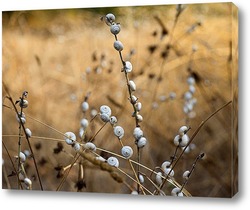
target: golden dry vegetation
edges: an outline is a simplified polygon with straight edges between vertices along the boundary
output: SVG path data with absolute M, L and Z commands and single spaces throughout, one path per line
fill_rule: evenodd
M 2 140 L 15 164 L 18 147 L 19 126 L 10 102 L 6 97 L 6 87 L 13 100 L 18 100 L 24 90 L 28 90 L 29 107 L 23 111 L 28 117 L 25 125 L 32 131 L 31 144 L 33 148 L 44 190 L 56 190 L 63 177 L 57 178 L 56 166 L 64 167 L 72 163 L 75 152 L 71 147 L 63 143 L 64 151 L 58 154 L 53 153 L 60 138 L 63 142 L 63 132 L 74 131 L 78 137 L 80 121 L 83 117 L 91 119 L 91 110 L 96 109 L 105 104 L 111 107 L 113 115 L 117 116 L 118 122 L 125 130 L 123 144 L 134 148 L 133 160 L 138 160 L 132 133 L 136 122 L 131 116 L 133 110 L 128 100 L 128 92 L 125 77 L 121 71 L 122 65 L 118 53 L 113 47 L 114 37 L 105 23 L 99 18 L 109 12 L 116 14 L 116 21 L 121 24 L 121 32 L 117 35 L 124 45 L 123 57 L 133 63 L 133 72 L 129 74 L 129 78 L 134 80 L 137 86 L 135 94 L 143 105 L 141 113 L 143 120 L 140 124 L 148 140 L 147 144 L 141 151 L 141 163 L 152 170 L 174 155 L 175 147 L 173 140 L 182 125 L 190 126 L 189 137 L 195 132 L 201 122 L 222 106 L 237 97 L 237 21 L 237 13 L 232 4 L 227 3 L 187 5 L 175 23 L 176 6 L 135 7 L 30 11 L 3 12 L 2 68 L 3 92 L 2 127 Z M 195 149 L 183 156 L 175 169 L 175 179 L 179 184 L 183 184 L 182 173 L 190 169 L 197 155 L 204 151 L 205 156 L 197 165 L 185 188 L 193 196 L 216 197 L 231 197 L 237 190 L 237 124 L 234 119 L 237 114 L 237 100 L 218 112 L 204 124 L 193 141 Z M 83 158 L 78 160 L 84 167 L 84 184 L 82 192 L 122 193 L 128 194 L 132 191 L 128 186 L 136 188 L 135 182 L 118 172 L 128 185 L 118 183 L 105 171 Z M 95 137 L 94 142 L 97 147 L 120 154 L 121 146 L 113 133 L 112 127 L 107 124 Z M 189 118 L 183 111 L 184 94 L 188 89 L 187 78 L 191 74 L 196 80 L 194 97 L 198 100 Z M 18 189 L 16 175 L 8 176 L 14 170 L 6 151 L 3 147 L 3 188 Z M 75 185 L 79 176 L 79 164 L 71 169 L 61 191 L 77 191 Z M 32 177 L 34 190 L 40 189 L 32 157 L 26 161 L 27 174 Z M 91 139 L 104 123 L 97 117 L 90 123 L 85 141 Z M 134 176 L 127 161 L 120 160 L 120 168 L 132 176 Z M 88 93 L 89 111 L 84 114 L 81 110 L 81 104 Z M 150 191 L 154 191 L 154 186 L 145 177 L 145 185 Z M 168 195 L 173 187 L 168 183 L 162 190 Z M 22 150 L 29 149 L 26 140 L 22 139 Z M 149 171 L 141 167 L 141 173 L 151 176 Z M 176 93 L 176 99 L 167 99 L 172 92 Z M 97 151 L 98 154 L 108 157 L 108 153 Z M 167 31 L 165 35 L 160 22 L 161 21 Z M 156 178 L 152 175 L 151 180 Z

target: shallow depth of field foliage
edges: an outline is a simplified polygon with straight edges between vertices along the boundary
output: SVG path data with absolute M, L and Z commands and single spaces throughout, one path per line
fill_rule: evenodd
M 183 148 L 178 148 L 175 158 L 176 146 L 173 141 L 180 127 L 185 125 L 190 128 L 187 133 L 190 138 L 206 118 L 215 113 L 200 129 L 190 145 L 190 151 L 183 154 L 174 169 L 175 176 L 170 179 L 181 186 L 184 181 L 183 172 L 191 169 L 198 155 L 205 153 L 204 157 L 197 162 L 184 190 L 185 195 L 212 197 L 231 197 L 237 190 L 238 179 L 237 170 L 237 118 L 237 47 L 237 13 L 232 4 L 228 3 L 186 5 L 177 17 L 176 5 L 108 8 L 2 12 L 3 26 L 2 35 L 2 79 L 3 83 L 2 102 L 2 140 L 4 144 L 2 151 L 3 164 L 2 169 L 3 176 L 2 183 L 3 189 L 20 189 L 24 184 L 18 182 L 16 171 L 18 160 L 18 142 L 21 134 L 21 151 L 31 151 L 27 142 L 8 96 L 15 102 L 21 98 L 23 91 L 27 91 L 28 108 L 22 109 L 26 116 L 25 126 L 33 132 L 29 139 L 37 165 L 36 171 L 33 157 L 28 157 L 23 165 L 28 176 L 32 183 L 32 190 L 41 190 L 37 173 L 39 171 L 43 190 L 50 190 L 130 194 L 139 190 L 140 194 L 157 191 L 157 185 L 153 171 L 159 172 L 162 163 L 178 157 Z M 119 54 L 113 47 L 115 39 L 109 28 L 100 18 L 111 12 L 116 16 L 115 22 L 121 24 L 121 31 L 117 36 L 124 46 L 122 53 L 123 59 L 132 63 L 134 70 L 127 75 L 137 84 L 134 94 L 142 104 L 140 114 L 144 119 L 139 124 L 147 140 L 147 144 L 139 150 L 140 156 L 139 161 L 133 131 L 136 125 L 133 114 L 133 107 L 128 99 L 129 94 Z M 130 146 L 134 152 L 130 159 L 146 167 L 139 166 L 132 162 L 138 176 L 138 169 L 144 180 L 142 184 L 146 189 L 139 186 L 129 161 L 119 158 L 119 168 L 104 168 L 93 162 L 94 154 L 88 151 L 81 152 L 90 156 L 81 156 L 73 163 L 77 153 L 71 146 L 65 143 L 63 134 L 69 131 L 74 132 L 79 143 L 84 144 L 90 140 L 101 150 L 94 151 L 106 159 L 121 153 L 121 144 Z M 121 143 L 114 134 L 112 126 L 102 121 L 99 116 L 94 117 L 102 105 L 108 105 L 118 120 L 117 125 L 123 126 L 125 133 Z M 189 77 L 196 79 L 191 91 L 195 102 L 188 113 L 185 107 L 185 93 L 191 89 L 187 81 Z M 89 121 L 85 139 L 79 137 L 80 122 L 83 117 Z M 165 195 L 171 195 L 171 191 L 175 186 L 167 181 L 162 189 Z M 90 108 L 83 113 L 81 105 L 86 98 Z M 229 102 L 229 104 L 216 113 L 214 112 Z M 16 107 L 21 110 L 17 102 Z

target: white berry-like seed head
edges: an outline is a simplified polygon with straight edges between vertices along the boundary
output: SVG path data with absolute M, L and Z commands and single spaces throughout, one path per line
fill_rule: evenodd
M 141 102 L 137 102 L 135 105 L 135 107 L 138 112 L 141 111 L 142 107 L 142 103 Z
M 136 117 L 138 121 L 138 122 L 142 122 L 143 120 L 143 119 L 142 115 L 138 114 L 137 113 Z
M 117 41 L 114 42 L 114 47 L 117 51 L 121 51 L 125 48 L 124 47 L 122 43 L 122 42 L 117 40 Z
M 73 149 L 74 147 L 75 151 L 80 151 L 81 147 L 79 143 L 78 142 L 74 143 Z
M 109 122 L 110 120 L 110 116 L 109 115 L 105 113 L 101 113 L 100 116 L 102 121 L 105 122 Z
M 131 72 L 133 68 L 131 63 L 132 62 L 126 61 L 124 65 L 124 70 L 126 73 L 130 73 Z
M 138 148 L 142 148 L 146 145 L 147 141 L 148 140 L 144 137 L 141 137 L 137 142 L 137 146 Z
M 179 130 L 179 134 L 182 136 L 187 133 L 187 131 L 190 129 L 186 126 L 181 126 Z
M 26 155 L 22 152 L 20 152 L 19 155 L 20 162 L 23 163 L 26 161 Z
M 183 197 L 183 193 L 179 190 L 181 189 L 177 187 L 175 188 L 171 191 L 171 195 L 174 196 L 176 196 Z
M 82 111 L 85 112 L 89 109 L 89 105 L 88 102 L 84 101 L 81 106 L 82 107 Z
M 139 174 L 139 177 L 138 177 L 141 184 L 143 184 L 145 180 L 144 181 L 144 176 L 141 174 Z
M 137 102 L 138 98 L 136 96 L 132 95 L 130 101 L 131 99 L 131 103 L 134 104 Z
M 133 149 L 129 146 L 123 146 L 121 150 L 121 152 L 122 156 L 126 158 L 127 159 L 131 158 L 133 154 Z
M 136 85 L 134 81 L 130 80 L 129 83 L 128 81 L 129 87 L 131 91 L 135 91 L 136 89 Z
M 110 30 L 112 34 L 116 35 L 120 32 L 121 28 L 120 24 L 113 24 L 110 26 Z
M 107 163 L 111 166 L 115 167 L 119 167 L 119 162 L 117 158 L 115 157 L 110 157 L 107 159 Z
M 16 118 L 19 123 L 22 122 L 24 125 L 26 122 L 26 118 L 24 112 L 20 113 L 19 111 L 18 116 L 16 113 Z M 21 122 L 20 120 L 21 118 Z M 19 117 L 20 117 L 20 118 L 19 119 Z
M 32 133 L 30 129 L 29 128 L 25 128 L 25 132 L 28 137 L 30 138 L 32 135 Z
M 28 101 L 23 99 L 24 100 L 20 100 L 19 105 L 21 108 L 27 108 L 28 106 Z
M 133 135 L 136 140 L 140 139 L 143 135 L 143 132 L 140 127 L 136 127 L 133 132 Z
M 124 136 L 124 132 L 125 133 L 123 128 L 120 126 L 115 126 L 114 128 L 114 132 L 115 136 L 116 136 L 120 139 Z
M 113 22 L 114 24 L 115 19 L 115 15 L 111 13 L 109 13 L 104 17 L 103 17 L 106 24 L 110 26 Z
M 66 142 L 68 145 L 72 145 L 76 140 L 76 135 L 72 132 L 67 132 L 64 134 L 64 138 Z
M 24 178 L 24 182 L 28 190 L 29 189 L 30 189 L 32 185 L 32 181 L 28 178 L 26 178 L 28 177 Z
M 158 185 L 161 185 L 162 183 L 162 173 L 161 172 L 157 172 L 155 180 Z
M 94 143 L 91 142 L 87 142 L 84 146 L 85 149 L 92 151 L 96 151 L 96 147 Z
M 188 179 L 190 174 L 190 171 L 188 170 L 184 172 L 183 175 L 183 179 Z
M 110 119 L 110 123 L 113 125 L 115 125 L 118 121 L 116 117 L 115 116 L 111 116 Z
M 110 118 L 111 114 L 111 108 L 110 107 L 106 105 L 102 105 L 100 108 L 101 115 L 103 113 L 104 113 L 108 115 Z
M 190 75 L 187 79 L 187 83 L 190 85 L 194 85 L 195 83 L 195 78 L 191 76 Z
M 87 119 L 84 118 L 82 119 L 80 125 L 81 123 L 82 128 L 86 130 L 87 126 L 88 128 L 89 122 Z

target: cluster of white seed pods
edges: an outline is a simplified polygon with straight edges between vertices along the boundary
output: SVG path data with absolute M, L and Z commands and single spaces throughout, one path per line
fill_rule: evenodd
M 110 166 L 117 167 L 115 168 L 119 167 L 119 162 L 117 158 L 112 156 L 107 159 L 107 162 Z
M 134 109 L 134 112 L 132 113 L 132 117 L 134 117 L 136 121 L 136 127 L 134 131 L 135 142 L 138 148 L 141 148 L 145 146 L 147 142 L 147 140 L 143 135 L 143 133 L 139 126 L 139 123 L 143 121 L 143 118 L 140 112 L 142 108 L 142 103 L 138 101 L 138 98 L 133 94 L 136 90 L 136 84 L 133 80 L 129 80 L 128 75 L 133 69 L 133 67 L 130 61 L 123 61 L 121 52 L 124 48 L 124 47 L 121 41 L 119 40 L 117 35 L 120 33 L 121 29 L 121 25 L 115 22 L 115 16 L 110 13 L 108 14 L 102 18 L 109 27 L 110 25 L 110 32 L 115 36 L 114 47 L 120 54 L 120 57 L 123 65 L 122 72 L 126 72 L 125 73 L 127 80 L 127 84 L 129 91 L 129 99 Z M 118 126 L 114 126 L 114 134 L 120 139 L 124 136 L 124 131 L 122 127 Z M 139 134 L 142 132 L 142 135 Z
M 171 166 L 171 163 L 168 161 L 166 161 L 162 163 L 161 168 L 164 173 L 165 176 L 169 176 L 168 175 L 172 177 L 174 176 L 174 171 Z
M 183 197 L 183 194 L 180 188 L 176 187 L 177 188 L 173 188 L 172 192 L 171 190 L 171 195 L 174 196 Z
M 80 121 L 79 136 L 82 140 L 85 138 L 85 134 L 87 129 L 89 125 L 89 122 L 87 118 L 86 120 L 85 114 L 89 109 L 89 103 L 88 103 L 86 98 L 88 97 L 85 97 L 85 100 L 82 102 L 81 107 L 82 111 L 84 115 L 84 116 Z M 77 145 L 75 145 L 76 151 L 79 148 L 81 148 Z
M 21 166 L 20 169 L 18 176 L 20 181 L 21 181 L 25 184 L 25 188 L 28 190 L 31 190 L 32 188 L 32 181 L 28 178 L 25 170 L 24 165 L 27 159 L 30 154 L 28 150 L 27 152 L 26 149 L 24 152 L 20 152 L 18 157 L 17 155 L 15 158 L 18 159 L 19 157 L 19 162 Z
M 142 148 L 146 145 L 147 141 L 147 140 L 144 136 L 142 129 L 140 127 L 136 127 L 133 132 L 133 135 L 135 139 L 135 144 L 136 144 L 138 148 Z
M 110 120 L 111 115 L 112 111 L 111 113 L 111 109 L 110 107 L 106 105 L 102 105 L 100 108 L 100 117 L 103 122 L 109 122 Z
M 192 118 L 195 117 L 195 112 L 193 111 L 195 104 L 196 106 L 197 100 L 194 96 L 195 90 L 196 90 L 195 85 L 195 78 L 192 76 L 188 76 L 187 81 L 187 82 L 189 86 L 189 90 L 184 93 L 184 103 L 183 110 L 186 115 L 187 113 L 188 118 Z
M 73 132 L 69 131 L 64 134 L 64 139 L 67 144 L 72 146 L 73 147 L 75 151 L 80 151 L 81 147 L 80 143 L 76 141 L 76 136 Z
M 178 133 L 180 133 L 176 135 L 174 139 L 174 143 L 175 145 L 180 147 L 184 147 L 188 144 L 189 140 L 189 135 L 188 137 L 187 133 L 189 129 L 187 126 L 181 126 Z

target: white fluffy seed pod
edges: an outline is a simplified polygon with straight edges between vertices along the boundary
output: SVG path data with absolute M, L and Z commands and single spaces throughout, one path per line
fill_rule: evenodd
M 148 140 L 144 137 L 141 137 L 137 142 L 137 146 L 138 148 L 142 148 L 146 145 L 147 141 Z
M 117 136 L 120 140 L 124 135 L 124 129 L 120 126 L 115 126 L 114 128 L 114 132 L 115 136 Z
M 122 42 L 117 40 L 116 42 L 115 40 L 113 47 L 114 45 L 114 47 L 117 51 L 121 51 L 125 48 L 124 47 L 122 43 Z
M 107 160 L 101 156 L 97 156 L 96 159 L 97 160 L 102 161 L 100 162 L 105 162 Z
M 189 128 L 186 126 L 181 126 L 178 132 L 180 132 L 178 133 L 182 136 L 187 133 L 187 132 Z
M 64 138 L 66 142 L 68 145 L 72 145 L 76 140 L 76 135 L 72 132 L 67 132 L 64 134 Z
M 138 114 L 137 113 L 136 117 L 139 122 L 142 122 L 143 120 L 143 119 L 142 115 Z
M 136 140 L 140 139 L 143 135 L 143 132 L 140 127 L 136 127 L 133 132 L 133 135 Z
M 144 176 L 140 174 L 139 173 L 139 177 L 138 177 L 141 184 L 143 184 L 145 180 L 144 181 Z
M 161 168 L 163 171 L 166 177 L 168 174 L 173 177 L 174 176 L 174 172 L 175 171 L 171 170 L 171 163 L 168 161 L 166 161 L 162 163 Z M 170 175 L 169 173 L 170 171 Z
M 113 157 L 109 157 L 107 160 L 107 163 L 111 166 L 115 167 L 119 167 L 119 162 L 117 158 Z
M 115 20 L 115 16 L 111 13 L 108 13 L 104 18 L 105 23 L 110 26 Z
M 85 131 L 84 128 L 81 127 L 79 130 L 79 137 L 81 138 L 85 137 L 84 136 Z
M 104 113 L 107 114 L 110 118 L 111 114 L 111 108 L 110 107 L 106 105 L 102 105 L 100 108 L 101 115 L 102 114 Z
M 174 175 L 174 169 L 173 171 L 171 167 L 167 168 L 165 168 L 164 171 L 165 176 L 169 175 L 169 176 L 173 177 Z M 170 171 L 171 171 L 171 172 L 170 173 Z
M 183 175 L 183 179 L 187 179 L 186 180 L 189 178 L 190 172 L 190 171 L 188 170 L 184 172 Z
M 176 196 L 183 197 L 183 193 L 179 190 L 181 189 L 177 187 L 175 188 L 171 191 L 171 195 L 174 196 Z
M 168 167 L 170 167 L 171 163 L 168 161 L 164 161 L 161 166 L 161 167 L 163 170 Z
M 87 142 L 84 146 L 85 149 L 92 151 L 96 151 L 96 147 L 94 143 L 91 142 Z
M 81 106 L 82 107 L 82 111 L 85 112 L 89 109 L 89 105 L 88 102 L 84 101 Z
M 192 93 L 189 91 L 187 91 L 184 95 L 184 99 L 187 100 L 187 101 L 192 99 Z
M 130 159 L 128 158 L 132 157 L 133 153 L 133 149 L 129 146 L 123 146 L 121 150 L 121 152 L 122 156 L 126 158 L 126 159 Z
M 23 163 L 26 161 L 26 155 L 22 152 L 20 152 L 19 155 L 20 162 Z
M 185 134 L 181 137 L 181 141 L 179 145 L 179 146 L 184 147 L 188 144 L 189 140 L 189 138 L 187 134 Z
M 174 144 L 177 146 L 184 147 L 186 146 L 189 140 L 189 138 L 187 134 L 185 134 L 182 136 L 179 135 L 175 136 L 174 140 Z
M 195 84 L 195 80 L 194 77 L 190 76 L 187 78 L 187 83 L 190 85 L 194 85 Z
M 73 149 L 74 147 L 75 151 L 80 151 L 81 147 L 79 143 L 78 142 L 74 143 Z
M 24 153 L 26 157 L 30 157 L 31 156 L 31 152 L 28 150 L 24 150 L 23 153 Z
M 20 119 L 21 118 L 21 121 L 24 125 L 26 122 L 26 118 L 24 112 L 22 112 L 22 115 L 19 111 L 18 116 L 16 113 L 16 118 L 19 123 L 20 123 Z M 19 115 L 20 117 L 19 119 Z
M 26 184 L 27 189 L 30 189 L 32 185 L 32 181 L 28 178 L 26 177 L 24 180 L 25 186 Z
M 136 89 L 136 85 L 134 81 L 130 80 L 129 83 L 128 81 L 129 87 L 131 91 L 135 91 Z
M 112 34 L 116 35 L 120 32 L 121 28 L 120 24 L 113 24 L 110 26 L 110 30 Z
M 126 61 L 124 66 L 124 70 L 126 73 L 130 73 L 132 70 L 133 69 L 132 66 L 131 62 L 127 61 Z
M 30 138 L 32 135 L 32 133 L 30 129 L 29 128 L 25 128 L 25 132 L 28 137 Z
M 190 91 L 193 95 L 194 94 L 196 89 L 194 85 L 190 85 L 189 88 L 189 93 Z
M 111 116 L 110 119 L 110 123 L 113 125 L 115 125 L 117 122 L 118 121 L 116 117 L 115 116 Z
M 28 106 L 28 101 L 26 100 L 20 100 L 19 105 L 21 108 L 27 108 Z
M 155 180 L 158 185 L 161 185 L 162 183 L 162 173 L 161 172 L 157 172 Z
M 91 117 L 95 117 L 98 113 L 99 112 L 95 109 L 92 109 L 90 113 L 91 115 Z
M 141 102 L 137 102 L 135 105 L 135 107 L 138 112 L 141 111 L 142 107 L 142 103 Z
M 105 113 L 101 113 L 101 115 L 100 116 L 102 121 L 105 122 L 109 122 L 110 120 L 110 116 L 109 115 Z
M 82 127 L 82 128 L 86 130 L 87 126 L 88 128 L 89 122 L 87 119 L 83 118 L 80 123 Z
M 136 96 L 132 95 L 130 101 L 131 99 L 131 103 L 134 104 L 137 102 L 138 98 Z

